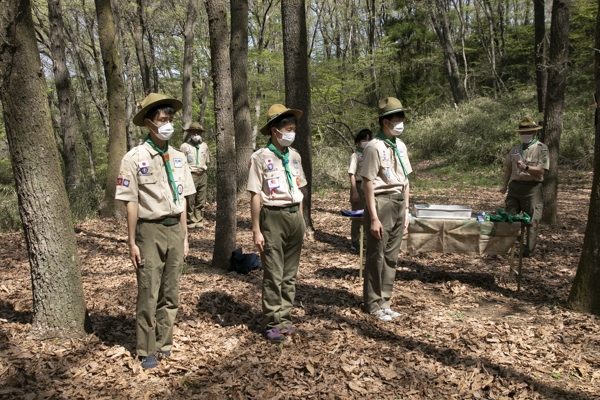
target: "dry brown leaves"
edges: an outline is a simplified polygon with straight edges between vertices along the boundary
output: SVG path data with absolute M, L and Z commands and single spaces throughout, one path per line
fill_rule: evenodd
M 393 305 L 403 316 L 392 323 L 379 322 L 362 313 L 362 288 L 358 280 L 358 255 L 349 252 L 349 221 L 338 212 L 348 207 L 346 190 L 313 197 L 314 239 L 306 242 L 299 270 L 294 314 L 297 331 L 283 346 L 267 344 L 260 334 L 261 271 L 244 276 L 212 269 L 209 264 L 212 255 L 215 204 L 209 205 L 205 232 L 192 232 L 186 273 L 181 280 L 181 308 L 176 321 L 174 356 L 152 371 L 142 371 L 134 353 L 135 340 L 134 317 L 136 289 L 135 275 L 127 259 L 125 220 L 91 221 L 79 224 L 77 232 L 85 294 L 95 333 L 77 341 L 36 341 L 27 337 L 32 310 L 31 287 L 26 250 L 22 234 L 0 235 L 0 256 L 4 261 L 0 269 L 0 398 L 44 399 L 51 398 L 88 399 L 136 398 L 213 399 L 359 398 L 406 399 L 542 399 L 546 398 L 579 399 L 600 398 L 600 330 L 597 318 L 563 308 L 581 251 L 585 222 L 577 218 L 587 213 L 590 190 L 564 186 L 560 193 L 561 224 L 557 227 L 542 226 L 538 256 L 526 261 L 523 291 L 516 293 L 516 283 L 508 280 L 508 257 L 452 254 L 402 254 L 394 290 Z M 497 191 L 474 188 L 420 192 L 416 188 L 412 200 L 446 204 L 469 204 L 476 212 L 495 210 L 504 200 Z M 245 252 L 252 252 L 248 199 L 238 201 L 238 242 Z

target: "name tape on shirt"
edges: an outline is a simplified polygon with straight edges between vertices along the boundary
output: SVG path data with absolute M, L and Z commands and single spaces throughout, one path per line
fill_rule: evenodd
M 268 182 L 268 188 L 271 190 L 275 189 L 280 188 L 279 178 L 270 178 L 272 179 L 268 179 L 267 184 Z
M 174 167 L 177 168 L 182 168 L 183 166 L 183 159 L 180 158 L 176 158 L 172 161 L 174 161 Z

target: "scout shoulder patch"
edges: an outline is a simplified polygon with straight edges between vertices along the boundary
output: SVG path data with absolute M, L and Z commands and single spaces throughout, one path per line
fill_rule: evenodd
M 177 187 L 178 194 L 180 194 L 180 196 L 183 192 L 183 184 L 179 184 Z
M 116 185 L 118 186 L 122 186 L 123 182 L 123 178 L 120 177 L 118 178 L 117 179 Z
M 177 168 L 182 168 L 183 166 L 183 159 L 179 158 L 174 158 L 174 167 Z
M 129 187 L 130 181 L 129 179 L 123 179 L 123 186 L 128 187 Z
M 549 161 L 548 160 L 547 156 L 543 156 L 541 160 L 542 163 L 545 164 Z
M 193 162 L 193 158 L 192 157 L 188 157 L 187 159 L 188 163 L 192 163 Z

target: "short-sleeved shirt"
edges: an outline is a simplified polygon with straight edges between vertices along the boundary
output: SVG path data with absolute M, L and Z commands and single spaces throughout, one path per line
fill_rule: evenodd
M 545 170 L 549 170 L 549 153 L 547 145 L 544 144 L 538 141 L 523 151 L 523 143 L 515 145 L 511 150 L 504 162 L 505 167 L 511 165 L 513 169 L 509 180 L 522 181 L 532 181 L 543 182 L 543 176 L 537 177 L 525 170 L 521 170 L 517 167 L 517 163 L 521 158 L 526 165 L 536 167 L 541 167 Z
M 362 181 L 362 177 L 359 174 L 362 167 L 364 158 L 363 157 L 363 153 L 357 151 L 352 154 L 352 155 L 350 159 L 350 163 L 348 171 L 349 174 L 351 174 L 355 175 L 355 180 L 358 181 Z
M 196 148 L 192 143 L 185 142 L 181 145 L 180 150 L 185 154 L 187 162 L 190 168 L 191 172 L 196 172 L 205 171 L 209 162 L 210 154 L 209 156 L 208 146 L 204 142 L 200 144 Z
M 402 164 L 399 161 L 395 150 L 380 138 L 374 137 L 363 151 L 363 165 L 360 171 L 360 175 L 372 182 L 375 195 L 385 193 L 392 194 L 399 193 L 403 193 L 408 183 L 407 175 L 413 171 L 408 157 L 406 145 L 399 138 L 394 138 L 397 147 L 402 160 Z M 406 171 L 406 176 L 402 168 L 403 164 Z
M 282 160 L 273 152 L 267 148 L 263 148 L 255 152 L 251 157 L 249 165 L 249 174 L 247 190 L 256 194 L 260 193 L 263 204 L 269 206 L 285 207 L 300 203 L 303 199 L 303 195 L 299 188 L 306 186 L 307 182 L 302 166 L 301 158 L 299 154 L 295 149 L 288 147 L 289 155 L 289 165 L 292 175 L 293 193 L 290 187 Z
M 178 215 L 185 211 L 183 204 L 184 197 L 195 193 L 195 188 L 188 164 L 184 154 L 174 148 L 169 146 L 168 150 L 169 158 L 180 201 L 175 203 L 173 199 L 173 190 L 172 185 L 169 181 L 162 156 L 147 142 L 130 150 L 122 159 L 119 173 L 116 184 L 116 192 L 115 199 L 130 202 L 137 202 L 139 206 L 138 211 L 138 218 L 152 220 Z

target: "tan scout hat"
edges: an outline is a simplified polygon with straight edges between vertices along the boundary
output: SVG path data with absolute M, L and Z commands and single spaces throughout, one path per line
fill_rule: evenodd
M 169 105 L 174 108 L 175 112 L 179 111 L 183 105 L 181 101 L 175 99 L 169 98 L 165 94 L 151 93 L 141 102 L 141 107 L 142 107 L 134 117 L 132 122 L 137 126 L 144 127 L 144 119 L 147 112 L 151 109 L 157 106 L 162 105 Z
M 399 100 L 393 97 L 388 97 L 379 101 L 378 106 L 379 113 L 378 118 L 388 115 L 404 111 L 410 110 L 410 108 L 404 108 Z
M 290 109 L 281 104 L 273 104 L 269 109 L 267 113 L 267 122 L 260 130 L 261 134 L 266 135 L 270 135 L 269 128 L 270 124 L 277 118 L 282 115 L 288 114 L 292 114 L 299 120 L 303 114 L 302 111 L 295 109 Z
M 183 130 L 186 131 L 197 130 L 203 132 L 205 132 L 204 128 L 202 126 L 199 122 L 193 122 L 190 126 Z
M 543 127 L 537 124 L 532 118 L 528 117 L 526 117 L 519 123 L 519 127 L 516 131 L 523 132 L 536 131 L 542 129 Z

